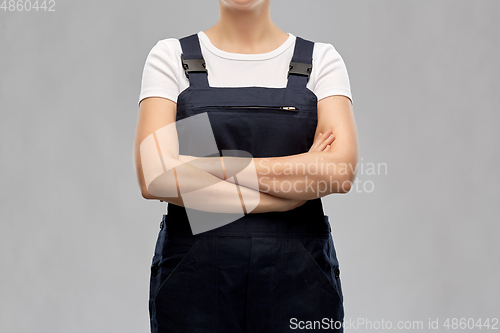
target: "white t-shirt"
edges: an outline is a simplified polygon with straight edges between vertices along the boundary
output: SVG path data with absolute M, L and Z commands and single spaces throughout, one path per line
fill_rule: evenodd
M 276 88 L 286 88 L 289 65 L 292 58 L 295 45 L 296 36 L 290 33 L 288 38 L 282 45 L 270 52 L 257 54 L 246 54 L 226 52 L 215 47 L 204 32 L 200 30 L 198 34 L 202 53 L 208 73 L 208 82 L 211 87 L 237 87 L 258 86 Z M 177 96 L 190 85 L 182 66 L 180 56 L 182 52 L 181 45 L 178 39 L 168 38 L 158 41 L 148 54 L 144 67 L 139 102 L 146 97 L 162 97 L 177 102 Z M 315 42 L 313 50 L 312 71 L 306 87 L 315 93 L 319 101 L 323 98 L 333 95 L 342 95 L 346 96 L 352 101 L 349 78 L 345 64 L 341 56 L 331 44 L 327 43 Z

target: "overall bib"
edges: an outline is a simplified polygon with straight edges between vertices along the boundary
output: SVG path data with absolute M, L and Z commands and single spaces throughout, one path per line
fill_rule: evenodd
M 324 215 L 321 199 L 317 198 L 287 212 L 250 213 L 221 227 L 193 235 L 187 216 L 186 208 L 169 203 L 167 213 L 162 219 L 151 268 L 149 308 L 152 333 L 238 333 L 243 332 L 262 333 L 295 332 L 301 328 L 316 328 L 311 331 L 344 332 L 340 324 L 345 319 L 339 266 L 333 241 L 328 216 Z M 286 88 L 250 87 L 210 87 L 197 33 L 180 39 L 182 50 L 181 60 L 191 85 L 179 94 L 177 104 L 177 121 L 206 112 L 219 150 L 242 150 L 248 152 L 255 158 L 285 156 L 307 152 L 313 143 L 317 122 L 317 96 L 306 87 L 312 67 L 313 42 L 297 37 Z M 179 153 L 188 155 L 190 151 L 183 151 L 180 146 Z

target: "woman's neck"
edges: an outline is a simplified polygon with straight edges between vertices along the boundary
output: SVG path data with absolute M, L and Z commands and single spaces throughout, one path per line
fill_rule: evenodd
M 224 51 L 234 53 L 252 54 L 269 52 L 277 48 L 286 41 L 289 35 L 278 28 L 272 21 L 270 15 L 269 1 L 261 1 L 251 8 L 240 9 L 221 4 L 219 21 L 213 26 L 204 32 L 210 40 L 214 46 Z

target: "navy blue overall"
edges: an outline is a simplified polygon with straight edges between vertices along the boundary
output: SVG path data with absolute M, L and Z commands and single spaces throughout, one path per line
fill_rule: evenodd
M 169 203 L 167 213 L 162 219 L 151 268 L 150 295 L 149 306 L 152 332 L 157 333 L 238 333 L 243 332 L 262 333 L 295 332 L 301 328 L 314 327 L 313 331 L 344 332 L 339 326 L 344 317 L 344 310 L 339 265 L 336 255 L 328 216 L 324 215 L 321 198 L 317 198 L 287 212 L 250 213 L 221 227 L 193 235 L 187 217 L 186 208 Z M 197 33 L 180 39 L 182 50 L 181 60 L 191 85 L 179 94 L 177 104 L 177 120 L 207 112 L 219 150 L 242 150 L 248 152 L 255 158 L 285 156 L 307 152 L 313 143 L 317 122 L 317 96 L 306 87 L 312 66 L 313 42 L 297 37 L 286 88 L 250 87 L 210 87 Z M 188 155 L 188 150 L 178 152 Z

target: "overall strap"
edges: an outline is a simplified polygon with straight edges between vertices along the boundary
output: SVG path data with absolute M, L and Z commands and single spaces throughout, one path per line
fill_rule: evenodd
M 288 77 L 287 88 L 292 88 L 305 87 L 309 79 L 312 69 L 312 56 L 313 52 L 314 42 L 304 39 L 296 35 L 295 47 L 294 52 L 289 68 Z
M 186 76 L 190 82 L 190 86 L 203 87 L 208 87 L 208 72 L 206 68 L 206 65 L 201 52 L 200 42 L 197 33 L 179 39 L 181 46 L 182 51 L 181 56 L 181 60 Z

